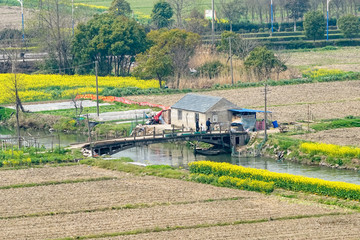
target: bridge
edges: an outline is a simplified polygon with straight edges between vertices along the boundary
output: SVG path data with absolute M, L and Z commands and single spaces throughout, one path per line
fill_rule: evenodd
M 123 150 L 138 146 L 140 146 L 158 143 L 172 142 L 183 141 L 198 141 L 203 142 L 230 149 L 234 146 L 238 146 L 245 145 L 245 142 L 249 139 L 249 135 L 245 132 L 229 132 L 213 131 L 209 133 L 201 132 L 203 133 L 195 132 L 186 132 L 173 132 L 168 134 L 162 133 L 164 134 L 156 134 L 140 136 L 136 136 L 91 142 L 76 146 L 81 147 L 90 150 L 92 149 L 95 153 L 99 155 L 108 154 L 114 154 Z

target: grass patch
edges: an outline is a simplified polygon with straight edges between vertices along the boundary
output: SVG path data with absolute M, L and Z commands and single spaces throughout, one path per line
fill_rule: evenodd
M 24 188 L 32 187 L 45 186 L 53 185 L 68 184 L 78 183 L 87 182 L 103 181 L 117 179 L 114 177 L 101 177 L 99 178 L 93 178 L 83 179 L 69 180 L 55 181 L 51 181 L 39 183 L 29 183 L 19 184 L 4 186 L 0 186 L 0 190 L 5 189 Z
M 314 124 L 310 127 L 317 131 L 321 131 L 340 128 L 345 128 L 360 127 L 360 117 L 349 116 L 343 119 L 339 119 L 325 120 L 320 123 Z
M 114 160 L 90 159 L 82 160 L 81 163 L 102 168 L 119 171 L 130 173 L 137 175 L 148 175 L 168 178 L 179 179 L 189 179 L 189 174 L 187 171 L 168 166 L 149 166 L 145 167 L 131 164 L 128 163 L 129 159 L 125 158 L 126 159 L 120 158 L 122 159 Z

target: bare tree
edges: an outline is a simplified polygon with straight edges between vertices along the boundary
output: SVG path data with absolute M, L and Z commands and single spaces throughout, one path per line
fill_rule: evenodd
M 175 13 L 176 19 L 176 24 L 178 28 L 182 28 L 183 26 L 183 22 L 182 15 L 184 10 L 188 5 L 190 1 L 188 0 L 166 0 L 169 2 Z
M 233 0 L 228 2 L 225 0 L 220 0 L 220 3 L 218 7 L 219 8 L 221 13 L 225 18 L 229 20 L 230 27 L 230 31 L 232 31 L 232 24 L 239 21 L 241 16 L 244 12 L 244 8 L 242 5 L 242 1 L 240 0 Z
M 22 61 L 20 57 L 24 54 L 23 45 L 19 36 L 14 35 L 10 36 L 10 35 L 5 38 L 6 40 L 2 42 L 2 45 L 0 49 L 0 54 L 7 58 L 8 63 L 11 65 L 12 73 L 4 83 L 6 92 L 1 94 L 6 94 L 9 98 L 10 102 L 15 103 L 16 115 L 16 119 L 18 142 L 19 149 L 21 146 L 20 125 L 19 120 L 19 115 L 20 109 L 23 113 L 25 108 L 23 108 L 19 93 L 21 89 L 22 85 L 21 83 L 22 79 L 17 73 L 17 64 Z
M 275 55 L 277 59 L 279 62 L 279 64 L 275 65 L 274 71 L 276 74 L 277 80 L 279 80 L 280 73 L 286 71 L 287 69 L 287 65 L 291 58 L 291 54 L 289 52 L 281 51 L 283 50 L 278 50 Z
M 43 43 L 42 45 L 43 50 L 49 53 L 50 58 L 52 58 L 57 61 L 57 66 L 53 66 L 58 68 L 58 73 L 69 73 L 69 69 L 71 62 L 72 57 L 70 53 L 71 40 L 72 36 L 72 32 L 67 30 L 72 28 L 72 18 L 68 9 L 70 5 L 70 0 L 59 1 L 61 0 L 42 0 L 41 4 L 42 8 L 37 12 L 36 12 L 39 23 L 37 26 L 34 26 L 35 30 L 38 34 L 37 36 L 39 41 Z

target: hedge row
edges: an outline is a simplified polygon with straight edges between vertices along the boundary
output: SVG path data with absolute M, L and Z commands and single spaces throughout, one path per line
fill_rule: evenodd
M 244 190 L 261 192 L 266 193 L 270 193 L 274 191 L 274 183 L 272 182 L 267 182 L 248 179 L 242 179 L 233 177 L 225 176 L 218 177 L 213 175 L 214 174 L 192 174 L 191 176 L 191 180 L 194 181 L 207 184 L 213 184 L 213 185 L 239 189 Z
M 340 47 L 349 46 L 360 46 L 360 40 L 358 39 L 348 40 L 350 39 L 336 39 L 338 40 L 333 40 L 325 41 L 327 40 L 313 41 L 306 41 L 298 40 L 300 41 L 279 42 L 271 42 L 265 43 L 265 46 L 269 48 L 270 49 L 303 49 L 320 48 L 328 46 L 336 46 Z
M 193 162 L 189 164 L 191 174 L 198 174 L 213 175 L 220 178 L 220 177 L 224 176 L 242 179 L 248 179 L 266 182 L 275 183 L 275 186 L 286 189 L 296 191 L 303 191 L 328 196 L 332 196 L 346 199 L 359 200 L 360 198 L 360 185 L 341 182 L 328 181 L 320 179 L 294 175 L 290 174 L 271 172 L 267 170 L 243 167 L 226 163 L 220 163 L 208 161 L 201 161 L 197 162 Z

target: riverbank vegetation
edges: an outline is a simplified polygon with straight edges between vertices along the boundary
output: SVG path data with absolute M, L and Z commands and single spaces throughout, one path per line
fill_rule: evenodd
M 194 162 L 189 164 L 191 173 L 198 174 L 204 174 L 208 175 L 212 174 L 215 176 L 220 177 L 224 176 L 242 179 L 248 179 L 266 182 L 273 182 L 276 187 L 282 188 L 294 191 L 303 191 L 328 196 L 333 196 L 346 199 L 358 200 L 360 197 L 360 185 L 340 182 L 334 182 L 294 175 L 281 173 L 276 173 L 266 170 L 242 167 L 243 166 L 238 166 L 227 163 L 219 163 L 207 161 L 201 161 L 199 162 Z
M 268 136 L 270 137 L 265 146 L 265 154 L 275 158 L 278 158 L 280 152 L 284 153 L 283 160 L 298 162 L 303 164 L 318 165 L 355 170 L 360 169 L 360 159 L 359 148 L 348 146 L 341 146 L 332 144 L 316 143 L 294 138 L 287 136 L 282 136 L 278 134 Z
M 72 151 L 62 148 L 58 146 L 53 146 L 53 149 L 45 149 L 45 147 L 24 147 L 20 149 L 11 145 L 6 143 L 2 143 L 2 149 L 0 149 L 0 168 L 7 168 L 30 167 L 38 165 L 51 164 L 75 163 L 84 157 L 79 151 Z

